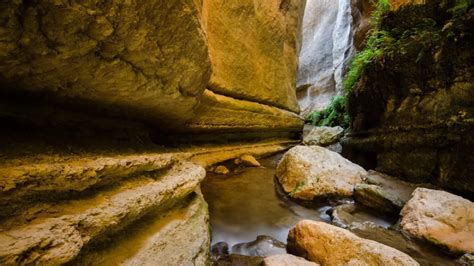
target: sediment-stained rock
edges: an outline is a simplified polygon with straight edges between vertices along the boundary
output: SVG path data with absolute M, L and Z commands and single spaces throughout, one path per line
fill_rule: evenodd
M 270 1 L 230 0 L 203 0 L 203 18 L 208 39 L 210 56 L 212 64 L 212 72 L 209 87 L 214 92 L 240 99 L 244 99 L 258 102 L 297 112 L 299 109 L 295 94 L 296 82 L 295 78 L 298 61 L 299 43 L 299 25 L 303 15 L 304 1 L 300 0 Z
M 404 207 L 400 214 L 402 217 L 400 224 L 403 230 L 411 235 L 428 241 L 446 248 L 454 252 L 470 253 L 474 253 L 474 203 L 468 200 L 453 194 L 444 191 L 421 188 L 417 188 L 413 193 L 412 197 Z
M 416 261 L 406 254 L 395 249 L 376 242 L 358 237 L 349 231 L 326 223 L 307 220 L 303 220 L 296 225 L 290 232 L 288 238 L 288 248 L 291 253 L 302 256 L 311 261 L 324 265 L 395 265 L 419 265 Z
M 323 197 L 338 196 L 343 197 L 348 196 L 352 196 L 354 187 L 358 183 L 362 182 L 362 177 L 367 173 L 364 169 L 344 158 L 337 153 L 318 146 L 298 146 L 291 149 L 284 155 L 277 168 L 276 176 L 285 191 L 292 197 L 300 199 L 311 200 L 316 197 Z

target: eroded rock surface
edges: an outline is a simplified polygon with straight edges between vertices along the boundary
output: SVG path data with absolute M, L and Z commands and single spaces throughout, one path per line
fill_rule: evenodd
M 98 194 L 81 199 L 68 201 L 61 204 L 41 205 L 28 209 L 22 214 L 18 215 L 19 219 L 15 217 L 2 223 L 2 232 L 0 232 L 0 263 L 5 264 L 27 263 L 48 264 L 61 264 L 74 259 L 85 246 L 98 238 L 121 230 L 134 221 L 142 217 L 154 209 L 178 201 L 193 192 L 205 176 L 205 170 L 201 167 L 191 163 L 178 163 L 161 179 L 159 175 L 145 175 L 126 181 L 116 187 L 112 186 Z
M 402 229 L 411 235 L 444 247 L 454 252 L 474 253 L 474 203 L 468 200 L 453 194 L 444 191 L 422 188 L 418 188 L 413 192 L 413 196 L 404 207 L 400 214 L 402 216 L 401 223 Z
M 311 200 L 316 197 L 345 196 L 352 196 L 354 187 L 358 183 L 362 182 L 362 177 L 367 173 L 364 169 L 344 158 L 337 153 L 318 146 L 297 146 L 287 151 L 278 165 L 276 174 L 279 181 L 285 191 L 292 197 L 300 199 Z
M 324 265 L 339 265 L 343 264 L 356 265 L 420 265 L 409 256 L 402 252 L 374 241 L 361 238 L 347 230 L 321 222 L 303 220 L 296 225 L 290 232 L 288 239 L 288 248 L 291 253 L 303 256 L 309 260 Z

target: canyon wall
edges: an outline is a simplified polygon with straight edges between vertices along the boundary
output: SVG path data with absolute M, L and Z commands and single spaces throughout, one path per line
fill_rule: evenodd
M 198 1 L 186 1 L 156 2 L 84 1 L 80 3 L 71 3 L 59 1 L 42 1 L 38 3 L 24 3 L 17 1 L 2 4 L 2 33 L 0 73 L 0 88 L 3 94 L 19 98 L 40 98 L 39 102 L 81 109 L 106 116 L 143 122 L 161 130 L 174 131 L 234 131 L 249 127 L 264 130 L 297 130 L 303 125 L 297 114 L 299 110 L 295 94 L 295 73 L 297 66 L 299 46 L 298 32 L 304 2 L 300 0 L 269 1 L 261 4 L 250 1 Z M 257 122 L 238 117 L 237 113 L 248 114 L 265 114 Z M 209 117 L 203 109 L 223 110 L 227 117 Z M 210 92 L 236 100 L 227 108 L 221 97 L 210 97 Z M 235 107 L 258 102 L 252 109 Z M 280 117 L 292 122 L 278 125 Z M 227 119 L 230 114 L 234 119 Z
M 473 57 L 472 5 L 458 1 L 432 1 L 396 1 L 396 5 L 383 17 L 381 28 L 385 33 L 384 45 L 380 56 L 369 63 L 349 99 L 349 110 L 351 118 L 351 132 L 345 140 L 344 144 L 349 156 L 365 165 L 414 182 L 429 182 L 467 194 L 474 192 L 474 184 L 472 176 L 474 162 L 473 115 L 474 106 Z
M 200 183 L 206 175 L 205 167 L 246 154 L 265 155 L 288 149 L 303 126 L 295 94 L 296 72 L 300 42 L 298 33 L 304 7 L 303 0 L 259 1 L 184 0 L 174 1 L 46 1 L 4 1 L 0 3 L 0 166 L 0 264 L 128 264 L 155 264 L 204 265 L 208 258 L 210 240 L 207 205 L 200 192 Z
M 302 111 L 302 116 L 307 117 L 313 110 L 320 110 L 327 106 L 333 97 L 343 93 L 342 82 L 348 66 L 357 48 L 361 48 L 361 43 L 368 29 L 367 17 L 371 10 L 369 1 L 357 0 L 340 0 L 336 1 L 320 0 L 307 0 L 302 29 L 302 42 L 297 83 L 298 89 L 297 95 Z

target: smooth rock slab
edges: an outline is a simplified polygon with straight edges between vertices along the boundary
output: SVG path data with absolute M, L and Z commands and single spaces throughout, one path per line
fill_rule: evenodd
M 402 209 L 405 204 L 411 197 L 412 192 L 418 187 L 414 184 L 402 181 L 390 176 L 371 170 L 370 170 L 364 179 L 364 183 L 355 185 L 354 196 L 356 201 L 368 207 L 385 212 L 392 213 L 397 213 Z
M 422 188 L 418 188 L 413 192 L 413 196 L 404 207 L 400 214 L 402 216 L 401 223 L 402 229 L 411 235 L 428 241 L 447 248 L 452 252 L 474 253 L 474 203 L 459 196 L 444 191 Z
M 266 266 L 317 266 L 318 264 L 306 260 L 300 257 L 295 256 L 290 254 L 284 254 L 280 255 L 275 255 L 265 258 L 264 261 L 263 265 Z
M 321 222 L 307 220 L 303 220 L 296 225 L 290 232 L 288 238 L 288 250 L 293 254 L 300 255 L 314 262 L 324 265 L 420 265 L 409 256 L 402 252 L 374 241 L 361 238 L 347 230 Z
M 318 146 L 296 146 L 285 153 L 277 168 L 276 175 L 284 190 L 292 197 L 307 200 L 311 200 L 317 197 L 323 197 L 336 196 L 347 197 L 352 196 L 354 187 L 358 183 L 362 182 L 362 178 L 367 172 L 361 167 L 344 158 L 339 154 Z

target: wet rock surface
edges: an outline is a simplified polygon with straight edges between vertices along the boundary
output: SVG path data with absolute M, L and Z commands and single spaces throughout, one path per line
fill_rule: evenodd
M 336 196 L 343 197 L 352 196 L 355 185 L 362 182 L 362 177 L 367 173 L 364 169 L 344 158 L 339 154 L 318 146 L 298 146 L 291 149 L 284 155 L 277 168 L 276 175 L 283 188 L 291 197 L 299 199 L 310 200 L 315 198 Z
M 400 224 L 403 230 L 413 236 L 430 242 L 439 246 L 444 247 L 453 252 L 464 253 L 474 253 L 474 203 L 459 196 L 444 191 L 422 188 L 418 188 L 413 192 L 413 196 L 404 207 L 400 214 L 402 217 Z
M 325 223 L 305 220 L 298 223 L 295 228 L 291 230 L 288 239 L 288 249 L 290 253 L 303 256 L 311 261 L 325 265 L 338 265 L 346 263 L 357 265 L 376 265 L 380 264 L 387 265 L 420 265 L 416 261 L 406 254 L 402 252 L 374 241 L 361 238 L 347 230 Z
M 261 236 L 257 236 L 257 239 L 253 241 L 245 243 L 240 243 L 232 246 L 231 253 L 249 256 L 256 256 L 265 257 L 273 255 L 282 254 L 286 254 L 286 245 L 282 242 L 275 239 L 269 236 L 259 235 Z

